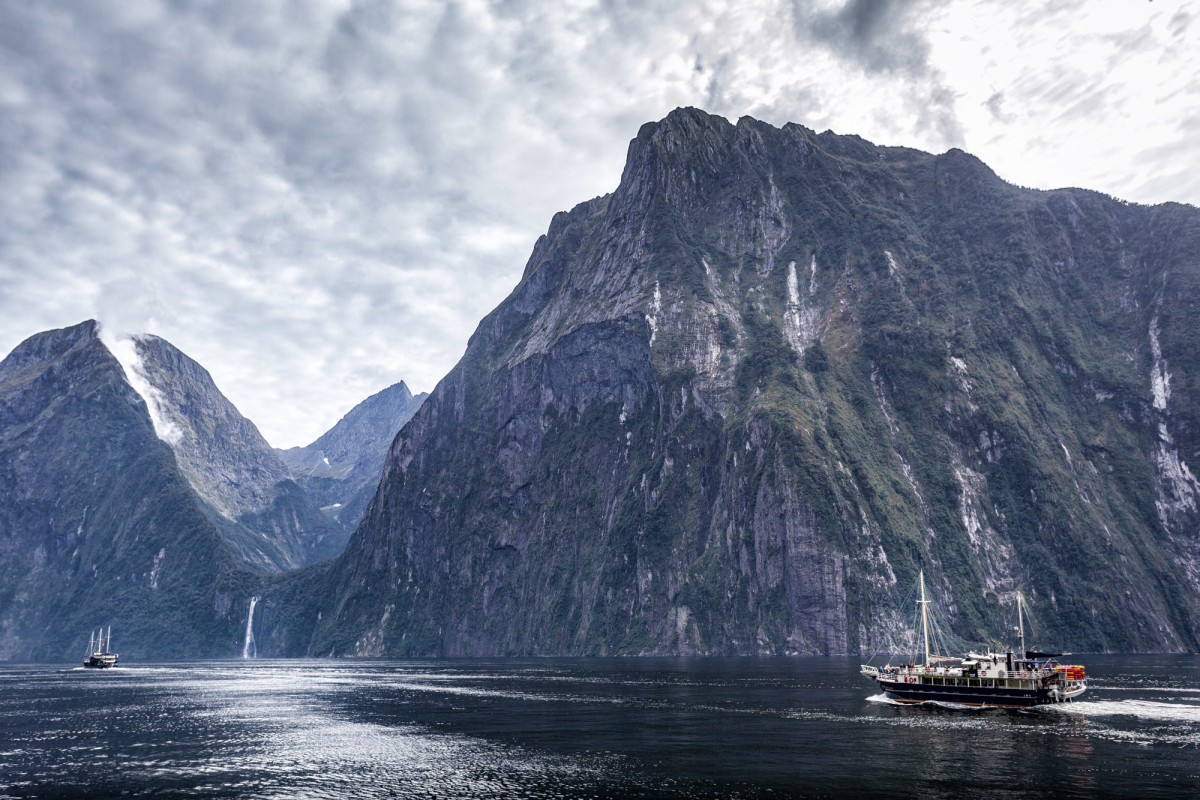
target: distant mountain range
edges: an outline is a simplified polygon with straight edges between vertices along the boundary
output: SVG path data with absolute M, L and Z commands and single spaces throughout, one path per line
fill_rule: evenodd
M 265 655 L 762 654 L 908 652 L 913 608 L 904 601 L 920 570 L 955 633 L 979 641 L 1007 638 L 1005 614 L 1020 589 L 1033 608 L 1034 645 L 1096 651 L 1195 651 L 1200 648 L 1200 486 L 1192 467 L 1200 455 L 1200 210 L 1179 204 L 1140 206 L 1081 189 L 1034 191 L 1011 186 L 961 150 L 935 155 L 745 118 L 736 122 L 683 108 L 637 132 L 618 189 L 555 216 L 511 295 L 481 321 L 462 359 L 426 399 L 398 384 L 366 400 L 311 446 L 274 452 L 193 361 L 155 336 L 104 346 L 94 322 L 30 337 L 0 365 L 0 658 L 58 659 L 83 646 L 88 628 L 111 623 L 138 656 L 234 655 L 240 652 L 252 596 L 258 652 Z
M 17 347 L 0 366 L 0 523 L 0 658 L 58 659 L 83 646 L 89 629 L 112 623 L 133 655 L 225 654 L 239 647 L 250 593 L 272 583 L 263 577 L 311 564 L 340 554 L 349 534 L 347 527 L 323 513 L 256 429 L 219 391 L 205 369 L 160 337 L 142 336 L 104 344 L 95 321 L 36 335 Z M 368 402 L 349 414 L 366 434 L 342 438 L 338 456 L 356 468 L 356 488 L 369 483 L 370 464 L 381 464 L 390 438 L 401 427 L 393 411 Z

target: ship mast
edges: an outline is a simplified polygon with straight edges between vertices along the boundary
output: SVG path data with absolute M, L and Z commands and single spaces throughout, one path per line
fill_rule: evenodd
M 1024 659 L 1026 655 L 1025 637 L 1023 625 L 1023 597 L 1019 589 L 1017 593 L 1020 646 L 1021 649 L 1020 658 Z
M 928 619 L 928 612 L 927 607 L 930 601 L 926 599 L 925 585 L 922 569 L 919 574 L 920 591 L 921 597 L 919 603 L 921 607 L 922 622 L 925 656 L 925 666 L 928 667 L 930 663 L 930 649 Z

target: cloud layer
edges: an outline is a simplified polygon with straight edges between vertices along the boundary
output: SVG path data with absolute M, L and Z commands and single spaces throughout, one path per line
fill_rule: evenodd
M 308 443 L 366 395 L 400 379 L 426 391 L 455 363 L 475 325 L 516 283 L 533 243 L 555 212 L 616 187 L 627 143 L 641 124 L 687 104 L 735 118 L 745 114 L 938 151 L 957 145 L 978 154 L 1004 177 L 1027 186 L 1084 185 L 1139 201 L 1200 201 L 1200 41 L 1194 12 L 1169 4 L 1127 3 L 1095 10 L 1081 2 L 945 4 L 918 0 L 637 2 L 622 0 L 463 2 L 285 2 L 196 4 L 121 0 L 109 3 L 7 3 L 0 11 L 0 351 L 37 331 L 98 315 L 109 330 L 159 333 L 208 367 L 223 390 L 277 447 Z

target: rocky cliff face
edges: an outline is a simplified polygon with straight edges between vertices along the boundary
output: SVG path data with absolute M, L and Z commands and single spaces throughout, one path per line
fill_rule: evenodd
M 463 357 L 393 442 L 375 502 L 330 575 L 330 598 L 301 652 L 362 654 L 737 653 L 863 652 L 902 643 L 912 610 L 899 601 L 922 567 L 954 629 L 970 638 L 995 638 L 1004 606 L 1019 587 L 1034 604 L 1040 640 L 1083 650 L 1195 650 L 1200 639 L 1200 531 L 1192 460 L 1200 456 L 1196 306 L 1200 296 L 1200 211 L 1180 205 L 1141 207 L 1083 190 L 1029 191 L 1005 184 L 978 160 L 957 150 L 938 155 L 872 145 L 861 139 L 680 110 L 638 132 L 618 190 L 555 217 L 511 296 L 481 322 Z
M 239 643 L 252 577 L 240 571 L 178 468 L 174 452 L 157 436 L 145 401 L 127 382 L 122 367 L 98 337 L 96 323 L 38 334 L 21 344 L 0 365 L 0 527 L 0 659 L 53 660 L 82 658 L 90 631 L 104 624 L 113 626 L 114 648 L 126 658 L 232 654 Z
M 308 446 L 276 451 L 290 470 L 295 480 L 348 534 L 356 528 L 376 490 L 388 448 L 398 432 L 413 415 L 427 396 L 425 392 L 414 396 L 403 381 L 371 396 L 353 408 L 332 428 Z
M 255 571 L 272 572 L 296 568 L 340 553 L 349 534 L 325 517 L 310 497 L 296 484 L 284 462 L 258 431 L 217 388 L 208 371 L 162 338 L 142 335 L 115 345 L 128 377 L 144 396 L 158 435 L 172 447 L 181 470 L 206 506 L 209 515 L 234 555 Z

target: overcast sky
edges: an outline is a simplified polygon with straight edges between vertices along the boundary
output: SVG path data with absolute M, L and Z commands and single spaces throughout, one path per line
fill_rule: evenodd
M 642 124 L 689 104 L 734 120 L 744 115 L 939 152 L 958 146 L 979 156 L 1008 181 L 1032 187 L 1085 186 L 1138 202 L 1200 201 L 1200 7 L 1170 0 L 1006 1 L 822 0 L 463 2 L 61 2 L 0 0 L 0 353 L 38 331 L 97 317 L 110 331 L 160 334 L 205 365 L 226 395 L 278 446 L 307 444 L 365 396 L 403 378 L 414 391 L 430 391 L 461 355 L 474 326 L 516 285 L 533 244 L 556 212 L 616 188 L 628 142 Z

